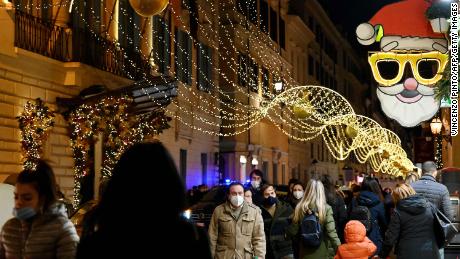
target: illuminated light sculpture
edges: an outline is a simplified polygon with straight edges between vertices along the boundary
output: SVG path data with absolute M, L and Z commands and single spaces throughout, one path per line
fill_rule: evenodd
M 425 15 L 430 3 L 424 0 L 406 0 L 385 6 L 374 15 L 369 22 L 360 24 L 356 30 L 357 40 L 364 45 L 369 45 L 380 41 L 381 52 L 371 52 L 368 59 L 374 78 L 379 84 L 377 95 L 381 103 L 382 109 L 387 116 L 395 120 L 404 127 L 413 127 L 418 125 L 422 122 L 431 119 L 438 111 L 441 102 L 435 100 L 434 85 L 443 77 L 442 73 L 447 65 L 448 57 L 446 53 L 448 49 L 447 41 L 442 33 L 435 33 Z M 408 75 L 403 74 L 407 65 L 412 73 Z

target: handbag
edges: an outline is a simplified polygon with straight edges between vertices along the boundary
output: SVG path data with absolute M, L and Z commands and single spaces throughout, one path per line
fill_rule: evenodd
M 458 232 L 458 231 L 451 221 L 438 209 L 433 207 L 434 225 L 434 230 L 437 244 L 439 248 L 442 248 L 449 244 L 450 242 L 455 236 Z

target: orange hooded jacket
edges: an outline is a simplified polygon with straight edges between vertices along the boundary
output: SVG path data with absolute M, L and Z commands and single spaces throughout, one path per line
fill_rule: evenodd
M 366 230 L 364 226 L 361 222 L 354 220 L 350 220 L 346 225 L 344 230 L 346 243 L 339 246 L 337 253 L 334 259 L 367 259 L 375 253 L 376 247 L 371 240 L 366 237 Z

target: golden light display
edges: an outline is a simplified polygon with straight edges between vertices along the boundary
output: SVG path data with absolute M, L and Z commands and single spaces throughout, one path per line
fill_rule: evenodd
M 168 6 L 169 2 L 168 0 L 129 0 L 129 3 L 136 13 L 144 17 L 149 17 L 160 13 Z
M 282 78 L 285 85 L 285 91 L 278 94 L 269 92 L 265 98 L 259 93 L 251 93 L 245 88 L 240 86 L 225 72 L 216 67 L 212 71 L 227 85 L 233 87 L 235 92 L 231 94 L 208 78 L 187 49 L 183 49 L 174 34 L 174 29 L 167 29 L 171 43 L 178 50 L 185 54 L 186 58 L 191 60 L 191 66 L 212 88 L 213 94 L 198 91 L 192 87 L 181 87 L 177 90 L 181 101 L 173 101 L 165 112 L 183 124 L 191 128 L 208 134 L 222 136 L 231 136 L 243 133 L 257 124 L 262 119 L 267 118 L 285 134 L 295 140 L 308 141 L 321 136 L 332 156 L 338 160 L 346 160 L 352 153 L 360 163 L 369 163 L 373 170 L 392 175 L 400 175 L 413 170 L 414 166 L 402 148 L 400 139 L 391 131 L 382 127 L 372 119 L 356 114 L 346 99 L 337 92 L 321 86 L 298 86 L 289 72 L 281 74 L 285 62 L 280 56 L 275 58 L 266 54 L 274 45 L 261 33 L 231 33 L 242 29 L 239 24 L 233 22 L 231 17 L 225 15 L 218 20 L 219 31 L 214 30 L 212 26 L 203 27 L 198 25 L 198 30 L 202 37 L 211 38 L 215 35 L 220 35 L 227 40 L 229 44 L 219 44 L 219 51 L 215 52 L 221 61 L 232 64 L 229 68 L 233 73 L 238 74 L 238 61 L 231 53 L 242 50 L 237 48 L 237 42 L 248 42 L 249 58 L 253 58 L 251 53 L 256 53 L 258 63 L 263 64 L 273 77 Z M 81 161 L 76 163 L 75 204 L 79 203 L 80 178 L 86 173 L 84 163 L 86 147 L 80 145 L 84 144 L 85 138 L 93 137 L 95 132 L 100 130 L 97 125 L 89 124 L 105 107 L 80 107 L 73 115 L 75 131 L 84 142 L 74 143 L 74 153 Z M 169 1 L 130 0 L 133 9 L 142 16 L 150 16 L 163 11 Z M 171 17 L 183 24 L 189 24 L 188 18 L 184 18 L 171 7 Z M 205 20 L 213 20 L 198 3 L 198 10 Z M 132 34 L 119 29 L 119 36 L 133 41 Z M 123 104 L 118 102 L 115 110 L 123 116 Z M 210 3 L 210 14 L 218 13 L 217 7 Z M 147 132 L 163 127 L 165 121 L 163 120 Z M 237 94 L 249 101 L 247 103 L 233 97 Z M 92 30 L 85 18 L 81 18 L 83 23 L 88 29 Z M 157 52 L 152 52 L 155 60 L 161 60 Z M 433 56 L 425 58 L 439 59 L 442 67 L 442 57 Z M 122 149 L 116 148 L 114 152 L 114 159 Z M 151 41 L 140 34 L 140 41 Z M 186 66 L 179 66 L 178 69 L 185 73 Z M 112 11 L 104 8 L 105 15 L 110 15 Z M 154 34 L 154 40 L 160 40 L 160 35 Z M 120 139 L 115 139 L 111 142 L 116 146 Z M 204 59 L 211 61 L 212 57 L 204 55 Z M 143 31 L 138 26 L 134 25 L 136 31 Z M 184 34 L 192 40 L 197 41 L 189 34 Z M 139 142 L 144 138 L 139 133 L 132 133 L 141 136 Z M 239 12 L 236 8 L 230 11 Z M 185 7 L 189 8 L 184 0 Z M 128 15 L 124 12 L 119 15 Z M 140 51 L 137 45 L 135 50 Z M 173 54 L 167 49 L 169 55 Z

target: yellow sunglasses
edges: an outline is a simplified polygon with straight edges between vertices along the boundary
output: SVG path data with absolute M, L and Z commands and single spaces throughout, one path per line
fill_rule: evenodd
M 437 51 L 431 52 L 410 53 L 404 52 L 405 53 L 392 52 L 370 52 L 369 54 L 368 61 L 371 67 L 375 79 L 381 86 L 391 86 L 400 82 L 404 75 L 404 70 L 406 63 L 410 63 L 411 68 L 414 78 L 421 84 L 428 86 L 434 84 L 442 78 L 442 73 L 447 65 L 448 55 Z

